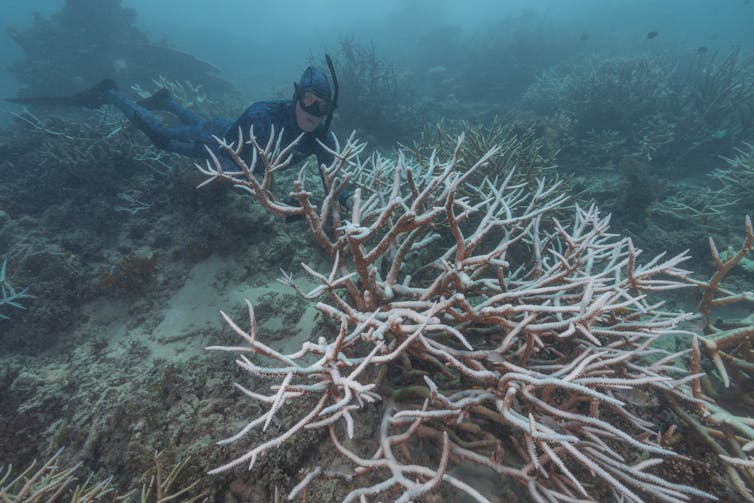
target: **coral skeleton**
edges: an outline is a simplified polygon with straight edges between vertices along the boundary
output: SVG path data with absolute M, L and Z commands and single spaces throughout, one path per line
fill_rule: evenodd
M 28 293 L 27 294 L 28 288 L 24 288 L 20 290 L 14 288 L 7 277 L 7 256 L 3 261 L 0 267 L 0 306 L 6 305 L 18 309 L 26 309 L 24 305 L 20 303 L 20 300 L 25 299 L 34 298 L 34 296 Z M 9 317 L 0 313 L 0 320 L 5 319 Z
M 520 484 L 534 501 L 646 501 L 677 502 L 717 498 L 697 488 L 670 480 L 655 470 L 666 458 L 683 459 L 663 442 L 663 432 L 625 397 L 637 390 L 690 405 L 704 403 L 690 391 L 696 376 L 677 363 L 688 351 L 671 353 L 653 345 L 659 337 L 685 333 L 678 325 L 691 316 L 666 309 L 660 299 L 664 291 L 688 287 L 688 272 L 680 267 L 687 255 L 658 256 L 643 263 L 631 240 L 609 233 L 609 217 L 601 216 L 596 207 L 570 207 L 558 184 L 536 179 L 514 182 L 513 171 L 503 179 L 472 176 L 496 154 L 496 147 L 475 159 L 462 159 L 463 134 L 449 160 L 432 155 L 423 165 L 411 165 L 402 154 L 394 160 L 375 154 L 362 159 L 364 145 L 352 137 L 334 149 L 335 162 L 319 169 L 328 190 L 320 206 L 315 208 L 303 168 L 291 191 L 294 203 L 279 202 L 272 193 L 274 175 L 289 164 L 292 146 L 281 146 L 273 133 L 267 146 L 257 144 L 251 131 L 252 165 L 240 158 L 241 142 L 220 142 L 239 168 L 228 172 L 214 156 L 202 169 L 208 181 L 223 180 L 247 191 L 274 216 L 304 216 L 314 239 L 332 258 L 332 270 L 323 273 L 301 266 L 319 285 L 307 291 L 296 284 L 291 273 L 281 278 L 339 327 L 331 336 L 305 342 L 297 352 L 283 354 L 261 340 L 250 302 L 248 329 L 222 315 L 244 344 L 209 348 L 238 353 L 237 365 L 251 374 L 273 381 L 267 394 L 236 384 L 246 396 L 265 404 L 267 410 L 220 444 L 236 444 L 253 437 L 251 449 L 210 472 L 215 474 L 242 465 L 252 468 L 261 457 L 306 430 L 324 429 L 340 460 L 337 469 L 325 465 L 313 468 L 288 493 L 289 501 L 320 478 L 335 478 L 347 483 L 346 502 L 378 498 L 408 502 L 447 484 L 474 502 L 490 500 L 453 468 L 473 465 L 495 477 Z M 341 208 L 338 197 L 349 185 L 355 187 L 352 208 Z M 377 430 L 379 436 L 369 452 L 368 443 L 352 441 L 363 431 Z M 284 408 L 295 416 L 282 427 L 270 427 Z

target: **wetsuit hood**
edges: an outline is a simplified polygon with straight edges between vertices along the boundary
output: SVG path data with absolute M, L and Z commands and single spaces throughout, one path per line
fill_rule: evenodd
M 322 69 L 314 66 L 309 66 L 304 71 L 298 83 L 294 85 L 295 92 L 294 99 L 298 99 L 301 93 L 309 91 L 324 99 L 332 100 L 331 88 L 326 75 Z

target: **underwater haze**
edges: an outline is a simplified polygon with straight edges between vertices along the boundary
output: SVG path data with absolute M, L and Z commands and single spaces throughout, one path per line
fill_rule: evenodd
M 136 11 L 136 26 L 145 32 L 153 43 L 164 43 L 211 63 L 240 88 L 254 88 L 257 83 L 283 85 L 291 81 L 291 68 L 311 54 L 335 51 L 342 38 L 355 36 L 374 44 L 381 56 L 392 61 L 410 64 L 412 58 L 420 57 L 429 42 L 422 37 L 442 27 L 459 29 L 453 36 L 470 37 L 496 27 L 504 19 L 525 14 L 548 24 L 548 33 L 559 41 L 572 42 L 586 35 L 590 39 L 583 44 L 587 51 L 620 50 L 668 50 L 683 47 L 708 47 L 711 51 L 726 50 L 734 46 L 750 49 L 754 44 L 750 23 L 752 6 L 745 0 L 706 1 L 702 0 L 625 0 L 503 1 L 481 0 L 470 2 L 449 0 L 308 2 L 299 0 L 274 2 L 231 0 L 212 2 L 166 0 L 158 2 L 126 0 L 121 4 Z M 24 2 L 8 2 L 2 7 L 4 28 L 22 29 L 30 25 L 34 12 L 44 16 L 61 9 L 63 0 L 31 0 Z M 23 55 L 20 50 L 7 36 L 0 44 L 0 64 L 5 69 Z M 17 77 L 4 71 L 0 73 L 0 95 L 13 96 L 19 88 Z M 649 48 L 644 36 L 653 30 L 660 34 Z
M 47 502 L 368 502 L 754 501 L 754 260 L 754 40 L 752 0 L 215 0 L 5 0 L 0 7 L 0 339 L 0 500 Z

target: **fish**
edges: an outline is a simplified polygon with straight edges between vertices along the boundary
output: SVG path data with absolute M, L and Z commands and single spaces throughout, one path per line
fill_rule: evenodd
M 708 47 L 704 46 L 701 46 L 696 49 L 696 53 L 699 55 L 703 55 L 707 53 L 708 51 Z
M 615 389 L 613 392 L 617 398 L 631 404 L 643 407 L 656 406 L 660 404 L 660 401 L 657 395 L 646 390 L 636 387 L 633 387 L 625 389 Z
M 582 33 L 579 38 L 579 41 L 584 42 L 588 41 L 590 39 L 590 35 L 586 33 Z
M 647 40 L 656 38 L 659 34 L 657 31 L 651 31 L 647 33 L 646 38 Z

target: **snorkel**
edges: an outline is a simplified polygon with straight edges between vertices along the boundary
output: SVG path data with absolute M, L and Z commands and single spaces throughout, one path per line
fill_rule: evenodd
M 334 111 L 337 107 L 337 104 L 339 92 L 339 86 L 334 67 L 332 60 L 328 54 L 325 54 L 326 63 L 330 72 L 331 77 L 333 84 L 333 89 L 332 106 L 330 111 L 327 116 L 326 120 L 324 124 L 324 130 L 325 132 L 329 131 Z
M 294 92 L 293 99 L 303 112 L 320 120 L 317 129 L 320 134 L 329 131 L 339 94 L 339 87 L 332 60 L 327 53 L 325 56 L 334 88 L 334 91 L 324 70 L 319 67 L 310 65 L 304 71 L 299 81 L 294 83 Z

